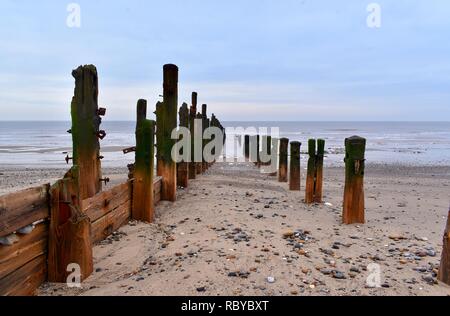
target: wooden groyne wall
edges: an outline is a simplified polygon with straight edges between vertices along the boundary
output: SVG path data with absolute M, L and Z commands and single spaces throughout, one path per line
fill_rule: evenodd
M 81 268 L 81 280 L 85 279 L 92 273 L 93 267 L 92 253 L 93 245 L 105 239 L 131 219 L 152 222 L 154 215 L 154 207 L 162 200 L 174 201 L 177 181 L 176 167 L 168 159 L 167 148 L 174 140 L 167 141 L 167 137 L 177 125 L 177 88 L 178 68 L 174 65 L 164 65 L 164 85 L 165 99 L 157 105 L 157 119 L 162 137 L 155 147 L 156 122 L 146 119 L 147 105 L 146 100 L 139 100 L 137 106 L 136 145 L 124 150 L 124 154 L 135 153 L 135 163 L 128 166 L 130 170 L 129 180 L 105 191 L 103 187 L 110 179 L 102 177 L 101 164 L 102 160 L 100 142 L 106 136 L 106 132 L 100 129 L 102 118 L 107 110 L 98 106 L 98 80 L 96 68 L 91 64 L 74 70 L 72 74 L 75 79 L 75 89 L 71 107 L 72 127 L 68 132 L 72 134 L 73 144 L 73 157 L 67 156 L 66 161 L 74 164 L 64 177 L 53 185 L 49 184 L 16 192 L 0 197 L 0 295 L 23 296 L 34 295 L 38 287 L 46 281 L 66 283 L 71 270 L 67 268 L 74 263 Z M 199 171 L 195 163 L 191 163 L 185 168 L 186 174 L 192 167 L 196 175 L 206 171 L 209 165 L 201 163 Z M 192 104 L 189 120 L 196 119 L 190 115 L 197 115 L 196 104 Z M 213 121 L 216 126 L 223 128 L 218 119 L 213 114 Z M 161 173 L 154 170 L 155 160 L 160 165 Z M 184 179 L 183 187 L 187 187 L 188 179 Z M 193 100 L 197 98 L 197 93 L 193 92 Z M 187 125 L 184 116 L 181 124 Z M 207 117 L 202 117 L 203 122 L 207 122 Z

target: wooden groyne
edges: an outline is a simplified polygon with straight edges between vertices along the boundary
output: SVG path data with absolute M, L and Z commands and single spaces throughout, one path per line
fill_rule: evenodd
M 164 65 L 164 100 L 156 105 L 156 122 L 147 119 L 147 101 L 142 99 L 137 102 L 136 137 L 136 146 L 125 149 L 124 154 L 135 152 L 135 163 L 129 166 L 129 180 L 108 190 L 103 189 L 110 179 L 102 177 L 100 143 L 107 135 L 101 128 L 102 116 L 106 115 L 106 109 L 98 107 L 98 80 L 96 67 L 92 65 L 78 67 L 72 74 L 75 79 L 75 88 L 71 108 L 72 123 L 73 157 L 66 156 L 67 164 L 71 161 L 73 165 L 63 178 L 53 185 L 49 184 L 25 190 L 0 197 L 0 236 L 2 243 L 0 247 L 0 295 L 33 295 L 38 287 L 45 281 L 66 283 L 74 265 L 79 266 L 81 281 L 89 277 L 93 270 L 93 245 L 105 239 L 131 219 L 147 222 L 154 221 L 154 208 L 161 200 L 176 201 L 177 168 L 171 157 L 171 150 L 175 140 L 171 138 L 172 129 L 177 128 L 178 94 L 178 66 Z M 180 126 L 194 130 L 197 94 L 193 93 L 193 107 L 188 114 L 186 103 L 180 110 Z M 181 185 L 186 187 L 188 180 L 196 177 L 196 164 L 183 161 L 179 170 Z M 210 121 L 205 112 L 198 117 L 206 124 Z M 200 174 L 207 169 L 207 165 L 200 161 Z M 214 115 L 214 124 L 223 128 L 219 120 Z M 155 158 L 157 162 L 157 173 L 155 177 L 154 166 Z
M 106 137 L 106 131 L 101 129 L 102 118 L 107 110 L 98 106 L 98 74 L 94 65 L 78 67 L 72 74 L 75 79 L 75 90 L 71 105 L 72 123 L 73 157 L 67 156 L 65 161 L 73 163 L 63 178 L 55 183 L 32 188 L 0 197 L 0 295 L 33 295 L 38 287 L 44 282 L 66 283 L 73 272 L 74 265 L 79 268 L 80 282 L 89 277 L 93 270 L 93 245 L 105 239 L 132 219 L 150 223 L 154 221 L 155 208 L 161 200 L 172 202 L 176 200 L 177 187 L 189 188 L 189 182 L 208 170 L 213 162 L 206 160 L 204 156 L 196 157 L 196 149 L 203 150 L 208 143 L 203 138 L 199 143 L 195 135 L 200 135 L 209 127 L 217 127 L 222 131 L 223 143 L 227 139 L 224 127 L 213 113 L 209 119 L 206 103 L 198 112 L 198 93 L 193 91 L 190 107 L 186 102 L 178 109 L 178 66 L 166 64 L 163 69 L 164 100 L 155 105 L 156 122 L 147 118 L 149 110 L 147 100 L 139 99 L 136 106 L 136 140 L 134 146 L 124 149 L 124 153 L 135 153 L 135 162 L 129 166 L 129 180 L 105 191 L 105 186 L 110 180 L 102 175 L 101 141 Z M 270 165 L 265 159 L 275 153 L 278 173 L 271 170 L 267 175 L 276 176 L 290 190 L 299 195 L 299 204 L 302 178 L 301 163 L 301 143 L 284 138 L 277 140 L 268 136 L 244 135 L 244 159 L 259 167 Z M 342 213 L 342 224 L 365 224 L 364 182 L 366 139 L 354 136 L 345 140 L 345 184 Z M 325 140 L 310 139 L 308 143 L 308 167 L 305 179 L 305 204 L 323 203 L 323 191 Z M 191 131 L 190 161 L 174 162 L 171 149 L 177 140 L 172 138 L 172 131 L 178 127 Z M 450 215 L 444 235 L 444 246 L 438 279 L 450 285 Z M 215 157 L 222 153 L 214 152 Z

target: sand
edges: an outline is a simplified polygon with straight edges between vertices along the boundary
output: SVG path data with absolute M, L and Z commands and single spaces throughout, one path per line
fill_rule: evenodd
M 441 284 L 433 284 L 432 271 L 438 266 L 449 201 L 450 167 L 420 167 L 384 165 L 371 165 L 367 166 L 366 183 L 367 225 L 340 225 L 344 173 L 342 168 L 325 168 L 324 204 L 307 206 L 302 203 L 304 192 L 289 192 L 286 184 L 277 182 L 275 177 L 262 174 L 253 165 L 220 163 L 191 183 L 188 190 L 179 190 L 177 203 L 161 202 L 157 208 L 158 217 L 154 224 L 131 222 L 105 241 L 94 247 L 95 273 L 83 283 L 82 289 L 72 289 L 60 284 L 44 284 L 39 291 L 39 295 L 245 295 L 300 295 L 450 295 L 450 288 Z M 48 181 L 53 181 L 65 173 L 62 169 L 36 169 L 27 170 L 11 169 L 1 171 L 0 193 Z M 379 265 L 382 288 L 368 288 L 367 279 L 374 263 Z M 126 169 L 104 169 L 105 175 L 111 175 L 116 183 L 126 179 Z

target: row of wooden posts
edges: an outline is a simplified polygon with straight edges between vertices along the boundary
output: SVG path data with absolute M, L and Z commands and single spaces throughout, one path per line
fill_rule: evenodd
M 345 160 L 346 175 L 344 195 L 343 223 L 347 224 L 365 223 L 364 186 L 365 152 L 366 141 L 363 137 L 353 136 L 345 140 L 346 155 Z M 251 161 L 260 167 L 265 164 L 261 162 L 260 155 L 260 150 L 262 142 L 270 155 L 273 150 L 279 150 L 278 177 L 278 182 L 289 182 L 289 189 L 292 191 L 300 191 L 301 187 L 301 172 L 300 165 L 301 143 L 296 141 L 291 142 L 286 138 L 272 141 L 272 136 L 256 136 L 244 135 L 244 155 L 246 159 Z M 321 139 L 310 139 L 308 142 L 308 160 L 304 202 L 308 204 L 317 203 L 322 203 L 323 193 L 323 174 L 325 147 L 325 140 Z M 256 157 L 251 157 L 251 150 L 252 144 L 256 144 Z M 272 175 L 276 175 L 275 171 Z
M 75 89 L 71 107 L 72 127 L 68 132 L 72 134 L 73 144 L 73 157 L 66 156 L 66 162 L 72 160 L 73 166 L 62 180 L 53 185 L 50 190 L 51 202 L 51 212 L 48 260 L 48 281 L 53 282 L 65 282 L 68 273 L 67 268 L 71 263 L 77 263 L 80 267 L 82 281 L 93 272 L 93 263 L 90 220 L 83 212 L 83 201 L 94 197 L 102 191 L 102 184 L 109 182 L 109 178 L 103 178 L 101 168 L 100 140 L 106 136 L 106 132 L 100 129 L 102 118 L 106 113 L 106 109 L 98 107 L 98 78 L 96 66 L 90 65 L 77 67 L 72 74 L 75 79 Z M 124 150 L 124 154 L 135 152 L 135 163 L 129 166 L 130 172 L 129 176 L 132 182 L 131 219 L 147 222 L 153 222 L 155 213 L 154 186 L 154 162 L 156 156 L 156 175 L 161 178 L 160 200 L 174 202 L 176 198 L 177 185 L 187 188 L 189 179 L 194 179 L 209 168 L 210 164 L 204 161 L 197 163 L 176 163 L 172 158 L 172 148 L 177 140 L 172 139 L 172 132 L 177 129 L 178 114 L 180 118 L 180 127 L 191 128 L 193 137 L 194 121 L 201 118 L 203 131 L 210 126 L 218 127 L 225 134 L 223 126 L 214 114 L 208 119 L 207 112 L 207 105 L 203 103 L 201 113 L 197 111 L 197 92 L 192 93 L 192 104 L 189 110 L 185 102 L 178 113 L 178 69 L 176 65 L 168 64 L 163 67 L 163 101 L 156 104 L 156 121 L 147 119 L 147 101 L 142 99 L 137 102 L 136 145 Z
M 342 220 L 344 224 L 365 224 L 364 183 L 366 139 L 356 136 L 345 139 L 345 182 Z M 259 168 L 265 164 L 261 162 L 260 154 L 261 143 L 266 143 L 267 154 L 271 155 L 271 151 L 278 149 L 278 182 L 289 182 L 289 188 L 293 191 L 300 191 L 301 187 L 300 183 L 301 176 L 300 161 L 301 143 L 296 141 L 290 142 L 290 153 L 289 150 L 289 139 L 282 137 L 279 141 L 272 142 L 272 136 L 257 136 L 244 135 L 244 155 L 247 161 L 254 162 Z M 323 172 L 325 148 L 325 140 L 321 139 L 310 139 L 308 142 L 308 161 L 304 203 L 310 204 L 315 203 L 322 203 L 323 191 Z M 438 275 L 438 280 L 446 284 L 450 285 L 450 208 L 448 218 L 443 240 L 443 249 L 441 262 Z M 252 157 L 251 147 L 256 145 L 256 157 Z M 288 178 L 288 165 L 290 155 L 289 172 Z M 270 174 L 275 177 L 277 172 Z

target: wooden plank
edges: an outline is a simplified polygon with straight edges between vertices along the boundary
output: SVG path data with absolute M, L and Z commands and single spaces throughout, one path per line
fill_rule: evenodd
M 154 179 L 154 189 L 155 195 L 161 192 L 162 182 L 162 177 L 158 177 Z
M 0 237 L 8 235 L 39 220 L 49 218 L 49 213 L 48 198 L 49 184 L 37 187 L 13 193 L 0 197 Z
M 129 220 L 131 215 L 131 203 L 132 202 L 128 201 L 111 212 L 91 224 L 92 230 L 91 234 L 92 238 L 92 242 L 95 243 L 102 241 L 122 226 L 126 224 Z
M 14 271 L 37 257 L 47 253 L 48 237 L 48 223 L 42 223 L 35 228 L 29 235 L 20 235 L 20 241 L 11 246 L 0 246 L 0 279 L 3 278 Z
M 115 187 L 108 191 L 102 192 L 95 196 L 91 198 L 87 199 L 82 202 L 82 208 L 83 212 L 90 218 L 91 222 L 95 222 L 96 221 L 119 206 L 130 200 L 131 200 L 131 193 L 132 189 L 131 182 L 127 182 L 119 185 Z
M 46 279 L 47 272 L 46 255 L 41 255 L 8 275 L 0 280 L 0 296 L 29 296 L 34 295 L 36 290 Z

